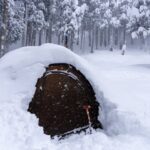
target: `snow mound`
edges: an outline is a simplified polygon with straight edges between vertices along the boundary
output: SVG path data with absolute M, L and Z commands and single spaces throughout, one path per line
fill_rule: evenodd
M 79 149 L 90 150 L 127 150 L 125 149 L 134 150 L 150 150 L 149 139 L 149 131 L 145 130 L 141 130 L 141 126 L 136 117 L 128 112 L 122 112 L 111 102 L 105 99 L 104 98 L 99 80 L 101 78 L 101 74 L 88 62 L 84 59 L 75 54 L 69 50 L 63 47 L 52 44 L 43 44 L 45 45 L 34 47 L 26 47 L 18 49 L 14 51 L 10 52 L 0 59 L 0 128 L 0 149 L 3 150 L 61 150 L 59 149 L 68 150 L 75 150 Z M 100 102 L 102 109 L 100 112 L 100 118 L 105 130 L 93 131 L 93 134 L 85 135 L 83 132 L 79 135 L 74 135 L 67 139 L 61 142 L 56 139 L 52 141 L 48 135 L 44 135 L 42 128 L 38 126 L 38 120 L 34 115 L 27 112 L 28 105 L 32 98 L 35 91 L 35 85 L 38 78 L 42 76 L 45 71 L 45 67 L 53 63 L 66 63 L 70 64 L 74 66 L 82 72 L 90 82 L 93 87 L 96 94 L 96 99 Z
M 96 81 L 94 84 L 94 76 L 92 73 L 93 71 L 89 69 L 90 64 L 80 57 L 73 53 L 69 50 L 63 47 L 52 44 L 43 44 L 45 45 L 34 47 L 26 47 L 18 49 L 7 54 L 0 60 L 0 93 L 1 91 L 0 98 L 0 105 L 1 103 L 0 112 L 0 128 L 1 132 L 0 141 L 0 149 L 5 150 L 12 150 L 12 146 L 14 150 L 20 150 L 20 149 L 24 150 L 28 149 L 32 150 L 36 149 L 43 150 L 48 149 L 53 147 L 58 149 L 58 146 L 54 143 L 55 140 L 51 141 L 49 136 L 43 134 L 43 129 L 38 126 L 38 119 L 33 115 L 27 112 L 28 105 L 32 98 L 35 91 L 35 85 L 38 78 L 42 76 L 45 71 L 45 67 L 53 63 L 66 63 L 74 65 L 78 69 L 83 73 L 93 86 L 97 94 L 96 95 L 101 104 L 103 99 L 101 93 L 96 86 Z M 101 112 L 101 119 L 106 117 L 104 117 Z

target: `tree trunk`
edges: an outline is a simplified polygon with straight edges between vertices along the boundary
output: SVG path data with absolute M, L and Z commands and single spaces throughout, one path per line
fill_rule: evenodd
M 104 40 L 103 33 L 104 33 L 103 30 L 100 29 L 100 47 L 104 46 L 103 45 L 103 38 Z
M 94 51 L 94 39 L 95 37 L 94 32 L 94 28 L 93 26 L 92 33 L 92 38 L 91 49 L 91 53 L 95 52 Z
M 36 31 L 37 30 L 33 29 L 32 34 L 32 41 L 31 45 L 34 46 L 36 45 Z
M 82 27 L 81 32 L 81 36 L 80 49 L 84 48 L 83 47 L 83 38 L 84 32 Z
M 68 37 L 69 36 L 65 35 L 65 40 L 64 45 L 67 49 L 68 47 Z
M 123 44 L 127 43 L 126 42 L 126 24 L 124 24 L 123 31 Z
M 38 45 L 41 45 L 42 44 L 42 40 L 43 30 L 42 28 L 39 32 L 39 36 Z
M 57 41 L 58 45 L 60 45 L 61 37 L 60 33 L 58 33 L 58 43 Z
M 89 47 L 91 47 L 91 29 L 89 29 Z
M 114 32 L 115 36 L 115 46 L 119 45 L 118 44 L 118 29 L 119 28 L 115 29 L 115 34 Z
M 118 38 L 119 44 L 119 49 L 122 50 L 123 42 L 123 34 L 122 36 L 123 33 L 122 28 L 117 29 L 119 30 L 118 34 L 119 40 Z
M 104 31 L 104 45 L 106 48 L 107 44 L 107 28 L 105 26 Z
M 46 34 L 45 32 L 46 36 L 45 34 L 46 38 L 46 43 L 48 43 L 48 29 L 46 29 Z
M 78 28 L 78 32 L 77 43 L 75 44 L 79 45 L 80 37 L 80 30 Z
M 26 40 L 27 36 L 27 27 L 28 21 L 27 23 L 28 15 L 28 7 L 26 2 L 24 2 L 25 12 L 24 19 L 25 17 L 24 21 L 25 19 L 25 27 L 24 31 L 22 35 L 22 46 L 26 46 L 27 43 L 26 42 L 27 38 Z
M 48 42 L 51 43 L 52 43 L 52 18 L 50 21 L 50 25 L 48 33 Z
M 113 27 L 111 25 L 109 28 L 109 36 L 108 34 L 109 38 L 110 51 L 113 51 L 113 42 L 114 44 L 113 35 Z
M 2 31 L 0 28 L 0 52 L 1 53 L 1 49 L 2 45 Z M 0 54 L 0 58 L 1 56 L 2 55 Z M 1 28 L 1 25 L 0 27 Z
M 109 47 L 111 44 L 111 25 L 108 26 L 107 35 L 107 43 Z
M 95 40 L 96 49 L 98 49 L 98 45 L 99 37 L 99 32 L 98 27 L 96 27 Z
M 70 48 L 73 52 L 73 48 L 74 38 L 74 34 L 72 30 L 71 35 L 70 44 Z
M 3 27 L 2 25 L 1 38 L 0 36 L 1 40 L 0 51 L 1 49 L 0 54 L 0 56 L 3 56 L 6 52 L 6 46 L 7 48 L 6 44 L 7 46 L 6 40 L 7 36 L 6 38 L 7 34 L 7 28 L 8 14 L 8 0 L 4 0 L 4 4 L 2 17 Z

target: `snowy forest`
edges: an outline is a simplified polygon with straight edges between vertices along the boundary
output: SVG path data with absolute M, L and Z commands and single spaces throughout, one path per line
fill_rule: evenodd
M 150 0 L 0 0 L 0 150 L 150 150 Z
M 114 48 L 121 49 L 123 45 L 132 46 L 140 45 L 140 48 L 144 49 L 148 48 L 148 44 L 150 40 L 149 36 L 150 34 L 150 0 L 0 0 L 0 56 L 2 56 L 9 51 L 9 47 L 13 44 L 19 43 L 17 47 L 28 46 L 40 45 L 43 43 L 56 43 L 67 47 L 73 50 L 75 46 L 82 51 L 86 47 L 90 48 L 89 49 L 91 53 L 95 49 L 106 48 L 112 51 Z

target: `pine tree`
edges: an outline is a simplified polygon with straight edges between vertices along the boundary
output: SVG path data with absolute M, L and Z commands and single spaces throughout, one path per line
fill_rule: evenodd
M 73 45 L 76 32 L 77 33 L 79 25 L 78 19 L 77 18 L 78 12 L 76 12 L 78 3 L 77 1 L 71 0 L 65 1 L 67 0 L 63 0 L 59 1 L 56 1 L 56 13 L 57 11 L 56 20 L 56 25 L 55 29 L 57 32 L 58 39 L 58 43 L 62 42 L 66 47 L 73 48 Z

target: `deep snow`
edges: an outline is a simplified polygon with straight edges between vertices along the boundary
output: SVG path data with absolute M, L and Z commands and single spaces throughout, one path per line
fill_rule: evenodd
M 118 52 L 98 51 L 92 54 L 82 56 L 84 59 L 62 47 L 50 44 L 46 44 L 39 47 L 34 47 L 22 48 L 11 52 L 4 56 L 0 61 L 0 138 L 0 150 L 57 150 L 61 149 L 66 150 L 78 150 L 76 149 L 92 150 L 150 150 L 150 98 L 150 55 L 138 52 L 127 53 L 124 57 Z M 27 109 L 35 90 L 35 86 L 37 78 L 41 77 L 45 70 L 44 67 L 52 63 L 69 63 L 80 69 L 83 74 L 85 74 L 91 83 L 96 93 L 96 96 L 102 107 L 102 111 L 100 110 L 100 119 L 104 125 L 104 130 L 95 131 L 90 135 L 84 135 L 84 133 L 78 135 L 74 135 L 67 139 L 60 142 L 56 139 L 52 141 L 49 136 L 43 134 L 43 129 L 38 126 L 38 121 L 36 117 L 28 112 Z

